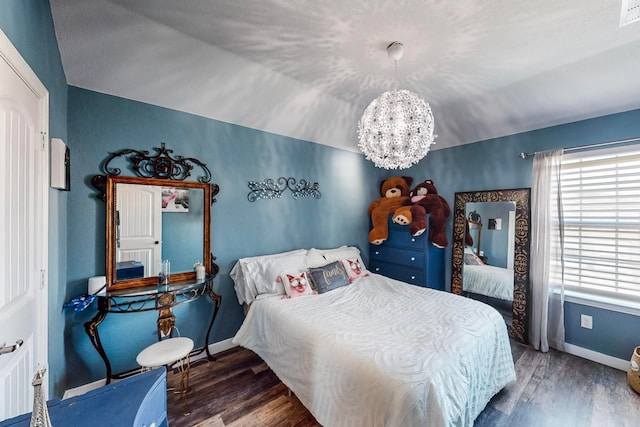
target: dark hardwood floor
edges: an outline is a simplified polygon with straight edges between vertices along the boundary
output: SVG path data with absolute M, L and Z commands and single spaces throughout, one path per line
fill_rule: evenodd
M 571 427 L 640 426 L 640 396 L 629 387 L 624 372 L 561 352 L 541 353 L 512 341 L 512 351 L 516 365 L 517 380 L 495 396 L 476 420 L 475 426 L 518 426 Z M 191 390 L 185 405 L 180 395 L 169 393 L 168 400 L 169 425 L 173 427 L 286 426 L 320 426 L 302 404 L 286 388 L 260 358 L 250 351 L 242 348 L 235 348 L 217 355 L 217 362 L 197 362 L 191 369 Z M 179 376 L 169 373 L 169 385 L 177 385 Z M 191 413 L 185 415 L 185 408 Z

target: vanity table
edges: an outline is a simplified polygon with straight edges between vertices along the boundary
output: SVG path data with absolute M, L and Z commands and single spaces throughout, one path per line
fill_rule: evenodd
M 109 291 L 103 296 L 98 296 L 98 314 L 83 326 L 92 344 L 103 360 L 106 368 L 106 384 L 110 383 L 111 379 L 117 377 L 113 375 L 110 362 L 100 339 L 98 327 L 105 319 L 109 313 L 137 313 L 151 311 L 158 311 L 157 328 L 158 339 L 167 336 L 172 336 L 175 319 L 172 308 L 178 305 L 194 301 L 206 295 L 215 303 L 207 331 L 204 348 L 194 350 L 192 355 L 199 354 L 205 350 L 208 360 L 215 360 L 208 349 L 210 333 L 221 304 L 221 297 L 212 290 L 213 276 L 209 276 L 202 282 L 191 280 L 176 282 L 172 282 L 168 285 L 155 287 L 150 286 L 120 290 Z
M 211 250 L 211 208 L 220 187 L 211 182 L 211 172 L 206 165 L 196 158 L 176 155 L 163 144 L 154 148 L 156 154 L 134 149 L 124 149 L 110 154 L 102 164 L 103 174 L 93 176 L 91 182 L 98 191 L 97 198 L 106 202 L 105 253 L 106 293 L 98 296 L 98 313 L 84 325 L 86 334 L 105 364 L 107 385 L 114 378 L 124 377 L 126 373 L 113 375 L 110 361 L 100 339 L 99 326 L 109 314 L 132 314 L 156 310 L 158 340 L 172 335 L 175 324 L 174 307 L 207 296 L 215 303 L 208 326 L 204 348 L 193 350 L 192 356 L 205 352 L 209 360 L 213 360 L 208 347 L 210 334 L 221 303 L 221 297 L 213 291 L 213 280 L 219 269 Z M 169 283 L 158 285 L 163 272 L 159 266 L 165 264 L 164 260 L 172 261 Z M 137 268 L 134 274 L 118 274 L 123 263 Z M 204 267 L 204 279 L 198 277 L 193 269 L 197 266 Z M 188 181 L 196 167 L 202 172 L 195 181 Z M 121 176 L 124 169 L 134 172 L 137 176 Z

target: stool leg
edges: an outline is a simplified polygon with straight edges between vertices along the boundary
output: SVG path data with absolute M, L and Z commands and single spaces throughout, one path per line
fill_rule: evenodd
M 183 415 L 190 415 L 190 411 L 188 407 L 187 393 L 189 392 L 190 360 L 190 355 L 187 355 L 185 358 L 181 359 L 179 367 L 180 375 L 180 385 L 181 389 L 179 393 L 181 393 L 182 397 Z
M 187 393 L 189 390 L 190 365 L 190 356 L 188 355 L 180 361 L 179 369 L 181 376 L 181 393 Z

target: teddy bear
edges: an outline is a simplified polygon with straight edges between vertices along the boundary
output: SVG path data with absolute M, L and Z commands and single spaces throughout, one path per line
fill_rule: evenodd
M 375 245 L 379 245 L 388 239 L 388 216 L 397 209 L 403 206 L 404 202 L 410 202 L 409 194 L 413 178 L 405 176 L 392 176 L 382 181 L 380 187 L 380 192 L 381 198 L 374 201 L 369 205 L 368 210 L 372 223 L 372 228 L 369 234 L 369 242 Z
M 446 234 L 445 223 L 446 219 L 450 214 L 450 208 L 446 200 L 442 197 L 438 195 L 437 190 L 432 180 L 425 180 L 412 189 L 409 195 L 410 197 L 408 201 L 403 202 L 403 207 L 394 212 L 393 222 L 403 225 L 409 225 L 409 231 L 411 235 L 418 236 L 425 232 L 429 227 L 429 241 L 437 247 L 443 248 L 448 245 L 448 240 Z M 430 220 L 430 224 L 427 224 L 427 214 L 431 215 Z

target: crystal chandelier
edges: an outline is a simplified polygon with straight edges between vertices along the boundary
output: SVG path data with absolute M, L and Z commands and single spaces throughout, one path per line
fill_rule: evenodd
M 368 160 L 373 161 L 376 167 L 387 169 L 404 169 L 408 168 L 426 156 L 435 139 L 433 114 L 429 105 L 415 93 L 405 90 L 396 90 L 384 93 L 369 104 L 358 124 L 359 147 Z M 394 60 L 397 70 L 397 62 L 402 56 L 404 48 L 403 44 L 399 42 L 393 42 L 387 48 L 388 56 Z

